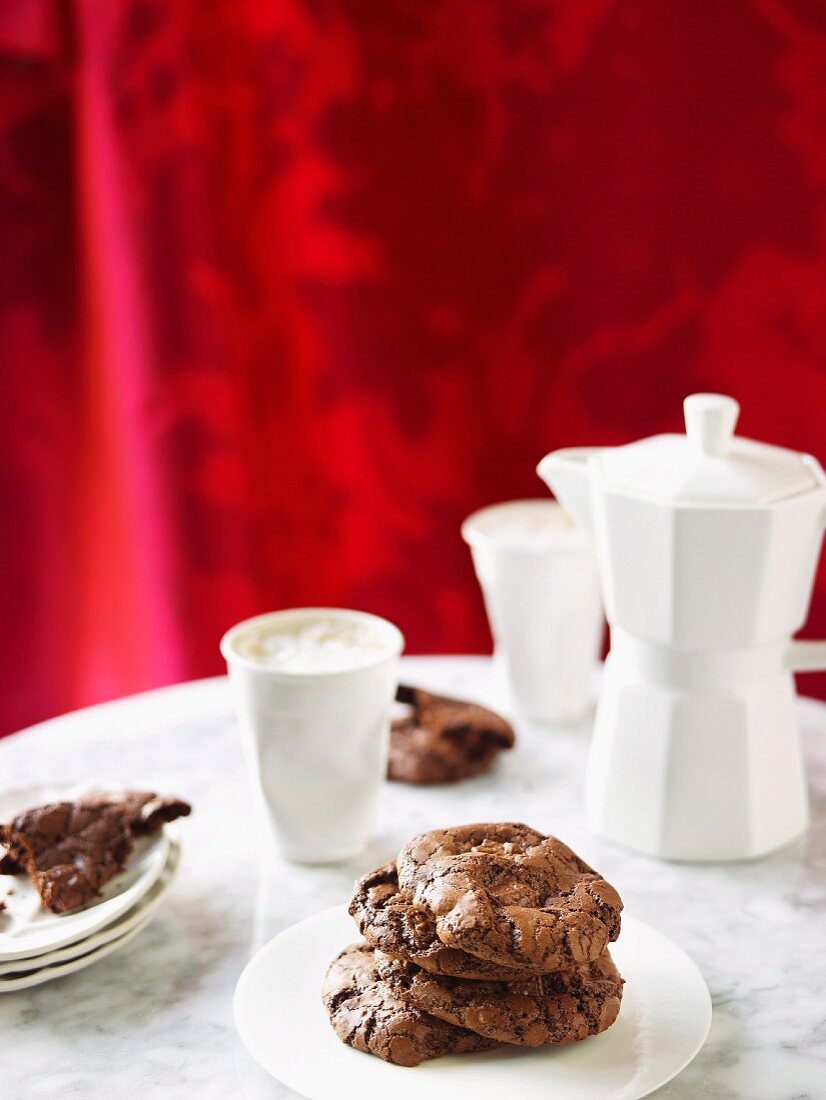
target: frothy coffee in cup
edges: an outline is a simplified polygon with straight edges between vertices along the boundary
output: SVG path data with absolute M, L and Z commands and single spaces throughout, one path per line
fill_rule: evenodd
M 313 863 L 347 859 L 363 849 L 372 834 L 387 768 L 391 710 L 398 680 L 398 658 L 405 642 L 399 630 L 387 620 L 363 612 L 330 608 L 302 608 L 275 612 L 238 623 L 221 640 L 250 776 L 283 855 L 294 860 Z
M 362 618 L 346 613 L 319 611 L 311 614 L 284 615 L 250 623 L 232 639 L 232 648 L 237 655 L 270 670 L 301 674 L 340 672 L 371 666 L 398 651 L 396 637 L 389 638 L 371 618 Z
M 602 616 L 596 560 L 589 537 L 574 525 L 558 504 L 549 499 L 528 499 L 490 506 L 471 515 L 462 526 L 462 535 L 471 548 L 475 570 L 481 586 L 494 640 L 494 675 L 503 708 L 544 724 L 579 718 L 590 706 L 592 673 L 597 661 L 602 630 Z
M 524 500 L 509 502 L 486 509 L 475 514 L 465 527 L 465 536 L 468 541 L 486 539 L 504 548 L 516 550 L 539 550 L 559 545 L 561 539 L 570 540 L 580 537 L 569 517 L 551 500 Z

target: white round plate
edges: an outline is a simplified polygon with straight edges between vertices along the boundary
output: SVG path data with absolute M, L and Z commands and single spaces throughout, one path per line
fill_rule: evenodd
M 139 900 L 133 908 L 100 931 L 60 949 L 24 959 L 15 960 L 0 964 L 0 992 L 4 992 L 6 977 L 15 980 L 21 976 L 85 955 L 103 945 L 122 936 L 137 925 L 143 927 L 163 899 L 175 878 L 180 860 L 180 846 L 173 841 L 170 846 L 168 859 L 161 876 L 144 897 Z
M 39 955 L 84 938 L 111 923 L 130 908 L 151 889 L 162 873 L 168 857 L 170 840 L 166 830 L 137 839 L 126 869 L 104 887 L 101 898 L 83 909 L 59 916 L 41 908 L 39 896 L 27 875 L 0 876 L 0 900 L 5 901 L 5 909 L 0 912 L 0 963 Z M 0 793 L 0 821 L 7 821 L 22 809 L 64 799 L 73 800 L 90 794 L 122 789 L 121 785 L 76 784 L 55 786 L 37 786 Z
M 624 916 L 621 937 L 610 950 L 626 982 L 621 1013 L 615 1025 L 604 1034 L 569 1046 L 531 1050 L 507 1047 L 479 1054 L 443 1057 L 412 1068 L 394 1066 L 343 1045 L 333 1032 L 321 1000 L 321 985 L 327 967 L 340 950 L 357 939 L 352 921 L 342 907 L 322 912 L 290 928 L 264 946 L 247 965 L 236 987 L 233 1015 L 243 1043 L 261 1067 L 309 1100 L 336 1100 L 342 1096 L 380 1096 L 386 1091 L 398 1100 L 455 1100 L 456 1095 L 491 1100 L 513 1095 L 522 1100 L 546 1100 L 554 1096 L 570 1100 L 639 1100 L 676 1075 L 700 1051 L 711 1022 L 711 1000 L 703 977 L 691 959 L 665 936 L 635 919 Z

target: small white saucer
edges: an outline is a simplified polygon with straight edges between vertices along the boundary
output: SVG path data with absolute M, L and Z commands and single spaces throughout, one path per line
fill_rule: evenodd
M 26 875 L 0 876 L 0 900 L 5 901 L 5 909 L 0 914 L 0 963 L 33 957 L 81 940 L 108 925 L 133 907 L 152 887 L 163 873 L 169 854 L 170 839 L 166 828 L 151 836 L 138 838 L 125 870 L 105 885 L 99 899 L 83 909 L 67 914 L 55 914 L 42 908 L 36 889 Z M 36 787 L 0 792 L 0 821 L 7 821 L 19 810 L 60 800 L 72 800 L 102 791 L 115 792 L 123 788 L 117 784 L 102 786 L 78 783 Z
M 569 1046 L 531 1050 L 507 1047 L 480 1054 L 443 1057 L 412 1068 L 394 1066 L 343 1045 L 332 1030 L 321 1000 L 322 979 L 331 960 L 346 946 L 359 938 L 345 909 L 337 907 L 322 912 L 290 928 L 264 946 L 247 965 L 236 987 L 233 1015 L 242 1040 L 256 1061 L 270 1074 L 309 1100 L 335 1100 L 342 1096 L 392 1094 L 396 1100 L 455 1100 L 456 1096 L 473 1096 L 478 1100 L 500 1100 L 505 1095 L 534 1100 L 563 1097 L 567 1100 L 639 1100 L 675 1076 L 696 1055 L 706 1038 L 711 1020 L 711 1001 L 705 981 L 693 961 L 665 936 L 632 917 L 624 917 L 621 936 L 610 950 L 626 982 L 619 1020 L 605 1034 Z
M 120 936 L 87 953 L 58 964 L 43 967 L 35 971 L 2 980 L 0 987 L 0 995 L 26 989 L 49 982 L 81 970 L 113 953 L 136 937 L 153 918 L 149 915 Z

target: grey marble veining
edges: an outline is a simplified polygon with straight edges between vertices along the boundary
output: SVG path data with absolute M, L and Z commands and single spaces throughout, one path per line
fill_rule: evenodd
M 34 989 L 0 996 L 0 1100 L 117 1100 L 145 1095 L 156 1100 L 240 1096 L 247 1100 L 291 1100 L 296 1096 L 260 1071 L 237 1040 L 231 1019 L 234 984 L 251 952 L 281 929 L 327 906 L 344 903 L 355 875 L 392 856 L 409 835 L 440 823 L 517 818 L 560 835 L 619 886 L 629 912 L 659 928 L 689 951 L 706 976 L 715 1003 L 709 1041 L 691 1066 L 655 1095 L 661 1100 L 815 1100 L 826 1098 L 826 707 L 802 700 L 800 710 L 812 795 L 813 823 L 807 840 L 763 861 L 740 865 L 702 866 L 659 863 L 600 842 L 586 831 L 580 805 L 588 729 L 520 729 L 519 750 L 505 756 L 494 773 L 456 787 L 426 790 L 387 784 L 378 834 L 370 852 L 338 868 L 291 867 L 279 861 L 251 811 L 225 681 L 215 680 L 156 692 L 68 716 L 0 743 L 0 781 L 5 787 L 64 778 L 109 778 L 179 793 L 192 799 L 196 812 L 182 825 L 183 863 L 177 880 L 153 923 L 129 945 L 85 971 Z M 405 677 L 428 686 L 484 700 L 489 677 L 487 660 L 476 658 L 409 658 Z

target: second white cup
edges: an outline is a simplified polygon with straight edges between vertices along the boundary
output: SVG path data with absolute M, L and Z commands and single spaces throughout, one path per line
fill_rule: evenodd
M 596 561 L 590 538 L 576 527 L 559 505 L 548 499 L 510 501 L 479 510 L 466 519 L 461 529 L 464 540 L 469 544 L 494 640 L 494 662 L 497 680 L 506 707 L 518 715 L 545 724 L 572 721 L 582 716 L 592 704 L 592 680 L 603 632 L 603 617 Z
M 312 863 L 345 860 L 362 850 L 370 840 L 375 824 L 380 790 L 386 775 L 391 707 L 396 689 L 398 658 L 405 642 L 399 630 L 386 620 L 365 613 L 339 609 L 309 608 L 270 613 L 239 623 L 224 635 L 220 649 L 226 660 L 248 771 L 262 798 L 278 846 L 287 859 Z

